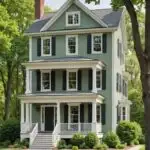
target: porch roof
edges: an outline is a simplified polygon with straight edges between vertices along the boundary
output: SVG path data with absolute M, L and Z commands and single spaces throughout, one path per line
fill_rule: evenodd
M 72 102 L 74 103 L 79 102 L 83 103 L 84 102 L 95 102 L 95 101 L 99 103 L 103 103 L 104 97 L 102 95 L 95 93 L 77 92 L 65 92 L 61 93 L 40 93 L 32 94 L 20 95 L 19 98 L 23 101 L 21 102 L 28 103 L 58 103 L 56 102 L 65 103 Z
M 28 69 L 33 69 L 31 70 L 38 69 L 64 69 L 68 68 L 72 69 L 77 68 L 90 68 L 96 66 L 99 68 L 105 67 L 105 64 L 101 61 L 97 59 L 93 59 L 84 57 L 68 57 L 64 58 L 53 58 L 46 60 L 38 60 L 30 62 L 24 63 L 22 64 Z

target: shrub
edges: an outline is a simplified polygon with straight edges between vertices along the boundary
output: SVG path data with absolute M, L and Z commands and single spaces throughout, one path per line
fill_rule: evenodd
M 80 147 L 79 146 L 84 143 L 84 137 L 81 133 L 78 133 L 74 134 L 71 141 L 72 145 Z
M 57 148 L 60 149 L 65 149 L 66 148 L 66 144 L 65 140 L 60 140 L 57 145 Z
M 99 144 L 95 146 L 94 149 L 97 150 L 107 150 L 108 148 L 109 147 L 105 144 Z
M 96 134 L 94 133 L 88 133 L 88 134 L 85 138 L 85 143 L 89 148 L 93 148 L 94 146 L 98 144 L 98 138 Z
M 8 148 L 8 147 L 11 143 L 11 141 L 7 140 L 5 141 L 0 143 L 0 147 L 1 146 L 4 148 Z
M 78 146 L 74 146 L 73 145 L 72 150 L 78 150 Z
M 3 142 L 8 140 L 12 143 L 14 143 L 16 139 L 20 138 L 20 124 L 18 120 L 8 120 L 4 122 L 3 122 L 0 129 L 0 141 Z
M 139 144 L 145 144 L 145 138 L 143 134 L 139 137 Z
M 89 149 L 89 147 L 84 143 L 83 143 L 78 147 L 81 149 Z
M 72 149 L 72 145 L 70 144 L 68 145 L 66 145 L 66 149 Z
M 133 141 L 134 145 L 139 145 L 139 141 L 137 139 Z
M 106 133 L 106 134 L 103 139 L 103 142 L 108 145 L 109 148 L 115 148 L 119 143 L 120 145 L 120 141 L 119 138 L 117 134 L 113 132 L 110 132 Z
M 116 149 L 124 149 L 126 146 L 126 144 L 118 144 L 117 146 L 116 144 Z
M 123 143 L 127 143 L 129 145 L 132 143 L 134 143 L 134 140 L 138 140 L 139 138 L 142 134 L 142 130 L 139 124 L 135 122 L 123 121 L 121 121 L 117 127 L 117 133 L 120 139 Z

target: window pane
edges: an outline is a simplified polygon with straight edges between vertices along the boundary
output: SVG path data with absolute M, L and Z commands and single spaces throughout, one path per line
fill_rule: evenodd
M 76 72 L 69 72 L 69 89 L 76 89 L 76 81 L 77 83 L 76 78 Z
M 42 87 L 45 91 L 46 90 L 50 89 L 50 73 L 43 73 L 42 76 Z
M 68 40 L 68 50 L 70 54 L 71 52 L 71 54 L 76 52 L 76 38 L 74 37 L 69 37 Z
M 43 41 L 43 54 L 47 54 L 46 55 L 50 54 L 50 39 L 46 39 L 44 40 Z
M 68 15 L 68 24 L 73 24 L 73 15 Z
M 98 52 L 102 51 L 102 40 L 101 42 L 102 38 L 101 36 L 94 36 L 93 41 L 94 51 Z
M 74 24 L 78 24 L 79 22 L 79 15 L 78 14 L 74 14 Z
M 97 71 L 96 74 L 96 82 L 97 88 L 101 88 L 101 71 Z
M 71 106 L 71 123 L 78 123 L 78 117 L 79 113 L 78 110 L 78 106 Z

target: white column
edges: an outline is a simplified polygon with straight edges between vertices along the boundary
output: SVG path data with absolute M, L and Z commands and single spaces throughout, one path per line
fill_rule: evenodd
M 29 104 L 26 104 L 26 123 L 29 123 L 29 112 L 30 108 L 29 110 Z
M 31 63 L 32 59 L 32 37 L 29 37 L 29 60 Z
M 32 125 L 32 104 L 30 104 L 30 122 Z
M 92 131 L 95 132 L 96 132 L 96 112 L 97 114 L 96 107 L 96 102 L 93 102 L 92 105 Z
M 26 94 L 30 93 L 30 73 L 29 69 L 26 69 Z
M 24 104 L 25 103 L 21 102 L 21 123 L 24 123 Z
M 58 101 L 57 106 L 57 124 L 60 124 L 60 103 Z
M 93 77 L 93 81 L 92 90 L 94 93 L 97 92 L 96 83 L 96 67 L 93 67 L 92 70 Z

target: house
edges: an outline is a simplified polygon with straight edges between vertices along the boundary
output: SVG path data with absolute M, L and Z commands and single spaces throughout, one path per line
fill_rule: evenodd
M 29 38 L 29 61 L 23 64 L 26 68 L 26 94 L 20 96 L 21 102 L 21 139 L 28 138 L 30 139 L 30 147 L 36 149 L 40 148 L 42 149 L 55 146 L 59 139 L 70 139 L 74 133 L 79 132 L 83 133 L 85 135 L 89 132 L 95 132 L 100 139 L 103 135 L 103 134 L 110 130 L 115 131 L 118 121 L 123 120 L 130 120 L 130 106 L 131 102 L 128 100 L 127 87 L 127 82 L 125 78 L 125 51 L 127 48 L 125 21 L 125 10 L 123 9 L 114 12 L 112 9 L 102 9 L 90 10 L 78 0 L 68 0 L 58 11 L 46 14 L 44 14 L 44 0 L 35 0 L 35 12 L 36 20 L 25 33 Z

